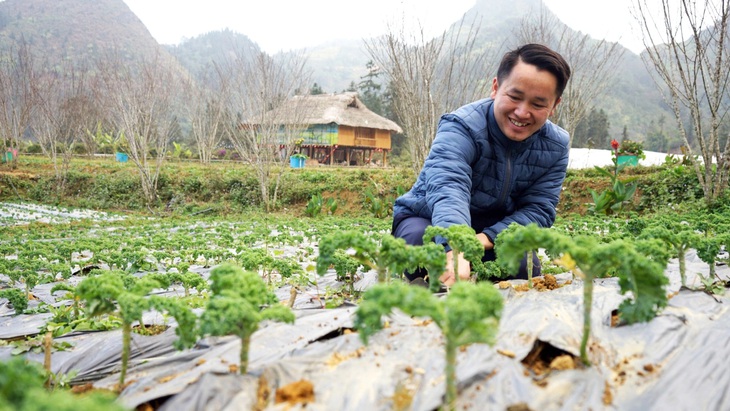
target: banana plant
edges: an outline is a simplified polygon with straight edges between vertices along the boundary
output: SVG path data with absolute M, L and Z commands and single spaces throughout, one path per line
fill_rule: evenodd
M 611 181 L 610 187 L 599 193 L 592 189 L 589 190 L 594 202 L 589 205 L 589 212 L 596 214 L 603 214 L 607 215 L 614 214 L 619 214 L 624 210 L 624 206 L 631 201 L 636 191 L 635 177 L 630 178 L 623 181 L 619 178 L 619 174 L 627 164 L 618 164 L 615 156 L 612 160 L 614 164 L 612 172 L 602 167 L 595 166 L 596 170 L 603 175 L 609 177 Z

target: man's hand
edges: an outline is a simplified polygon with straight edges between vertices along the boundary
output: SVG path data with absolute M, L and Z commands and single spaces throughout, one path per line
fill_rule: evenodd
M 456 277 L 454 270 L 453 257 L 453 251 L 448 251 L 446 254 L 446 267 L 444 272 L 439 279 L 444 285 L 449 287 L 455 283 Z M 463 258 L 463 253 L 459 255 L 458 259 L 459 280 L 469 280 L 471 276 L 471 267 L 469 261 Z M 494 248 L 494 244 L 492 243 L 487 235 L 483 233 L 476 234 L 477 238 L 483 246 L 485 250 L 490 250 Z
M 487 235 L 483 233 L 480 233 L 476 235 L 477 239 L 481 242 L 485 250 L 490 250 L 494 248 L 494 244 L 492 243 Z
M 445 286 L 450 287 L 455 283 L 456 279 L 454 270 L 453 251 L 449 251 L 445 254 L 447 259 L 445 272 L 444 272 L 439 279 Z M 465 260 L 462 254 L 458 254 L 458 260 L 459 280 L 464 281 L 469 280 L 471 275 L 471 269 L 469 261 Z

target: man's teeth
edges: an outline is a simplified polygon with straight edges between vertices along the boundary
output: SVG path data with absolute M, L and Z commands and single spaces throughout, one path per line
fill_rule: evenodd
M 513 120 L 510 119 L 511 122 L 515 125 L 519 127 L 522 127 L 527 126 L 527 123 L 523 123 Z

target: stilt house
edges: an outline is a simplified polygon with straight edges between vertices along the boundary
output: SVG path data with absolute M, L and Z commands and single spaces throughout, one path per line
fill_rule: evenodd
M 280 107 L 275 109 L 277 122 L 285 126 L 302 125 L 302 130 L 299 134 L 299 138 L 295 138 L 299 152 L 308 156 L 308 163 L 355 165 L 387 165 L 387 154 L 391 149 L 391 133 L 401 133 L 402 129 L 396 123 L 369 110 L 359 99 L 356 92 L 349 93 L 296 96 L 288 100 Z

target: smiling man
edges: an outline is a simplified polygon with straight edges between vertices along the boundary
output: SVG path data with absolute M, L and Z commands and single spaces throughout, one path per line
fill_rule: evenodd
M 420 245 L 425 228 L 430 225 L 445 227 L 457 224 L 467 224 L 474 228 L 485 251 L 483 260 L 495 260 L 494 241 L 498 234 L 513 222 L 524 225 L 535 223 L 542 227 L 549 227 L 554 223 L 557 205 L 568 163 L 569 137 L 567 132 L 548 120 L 559 103 L 571 73 L 570 67 L 560 54 L 542 45 L 527 44 L 505 54 L 493 81 L 490 98 L 476 101 L 442 117 L 430 151 L 417 180 L 411 190 L 397 199 L 394 206 L 393 235 L 405 239 L 408 244 Z M 444 238 L 435 238 L 436 242 L 444 245 L 447 256 L 446 270 L 440 279 L 447 286 L 453 284 L 457 277 L 467 280 L 470 276 L 470 264 L 459 255 L 459 273 L 454 273 L 452 252 Z M 426 273 L 420 270 L 406 275 L 411 282 L 425 284 L 422 279 Z M 533 273 L 539 275 L 540 261 L 532 255 Z M 518 276 L 526 278 L 526 258 Z

